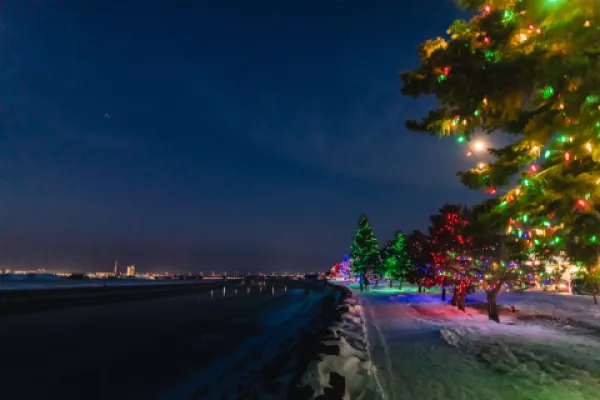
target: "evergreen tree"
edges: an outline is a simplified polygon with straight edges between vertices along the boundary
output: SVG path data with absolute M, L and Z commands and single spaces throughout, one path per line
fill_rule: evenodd
M 466 294 L 472 290 L 474 261 L 472 251 L 472 238 L 465 233 L 468 222 L 468 209 L 460 205 L 446 204 L 440 208 L 439 212 L 430 217 L 429 238 L 431 260 L 438 283 L 442 286 L 442 299 L 445 300 L 445 288 L 450 285 L 454 286 L 454 293 L 451 304 L 464 310 Z
M 352 261 L 351 268 L 354 275 L 364 275 L 376 270 L 379 264 L 380 252 L 378 242 L 374 234 L 370 224 L 366 216 L 362 215 L 359 220 L 359 227 L 355 234 L 353 242 L 351 246 L 351 253 Z
M 432 266 L 431 259 L 431 255 L 429 250 L 430 246 L 429 238 L 419 230 L 414 230 L 407 238 L 407 244 L 406 248 L 409 260 L 409 261 L 405 275 L 406 280 L 411 283 L 419 286 L 419 293 L 421 291 L 422 286 L 435 279 L 435 270 Z
M 416 131 L 442 135 L 455 135 L 458 142 L 467 145 L 476 133 L 510 135 L 509 144 L 488 149 L 494 161 L 459 174 L 463 183 L 470 188 L 486 188 L 490 194 L 499 193 L 495 207 L 489 211 L 488 220 L 501 225 L 532 254 L 548 257 L 566 250 L 571 257 L 587 267 L 590 275 L 598 263 L 600 248 L 597 238 L 600 234 L 600 145 L 598 137 L 600 116 L 600 0 L 457 0 L 466 11 L 478 13 L 467 21 L 457 21 L 448 29 L 449 37 L 430 40 L 420 46 L 421 64 L 417 69 L 402 74 L 403 93 L 411 96 L 434 95 L 440 105 L 420 121 L 408 121 L 407 126 Z
M 476 267 L 472 270 L 475 275 L 474 279 L 479 279 L 481 288 L 486 292 L 487 298 L 489 319 L 499 322 L 499 317 L 496 304 L 497 296 L 505 285 L 516 287 L 528 287 L 532 279 L 543 270 L 545 265 L 543 261 L 537 264 L 529 262 L 530 254 L 525 243 L 513 236 L 498 232 L 485 217 L 486 213 L 486 201 L 482 205 L 478 205 L 472 208 L 469 214 L 470 222 L 465 231 L 471 236 L 473 245 L 472 250 L 473 257 L 477 260 Z
M 392 279 L 389 279 L 390 277 L 393 266 L 393 261 L 391 257 L 391 252 L 393 241 L 387 241 L 386 245 L 381 249 L 380 254 L 381 263 L 380 266 L 380 270 L 382 277 L 387 278 L 390 280 L 390 287 L 392 287 Z
M 399 281 L 399 287 L 401 290 L 403 282 L 410 267 L 410 260 L 406 249 L 407 243 L 405 235 L 398 231 L 395 236 L 394 240 L 388 242 L 383 252 L 382 265 L 384 276 L 390 280 L 390 287 L 392 287 L 394 279 Z

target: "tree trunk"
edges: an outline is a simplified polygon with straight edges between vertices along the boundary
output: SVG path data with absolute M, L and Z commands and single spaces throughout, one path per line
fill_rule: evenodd
M 399 280 L 398 289 L 402 290 L 400 289 L 402 289 L 404 279 L 402 278 L 400 279 Z
M 446 290 L 445 286 L 442 286 L 441 300 L 444 302 L 446 301 Z
M 420 283 L 418 286 L 418 292 L 421 293 L 422 293 L 422 288 Z
M 393 282 L 391 278 L 390 277 L 389 284 L 390 289 L 393 288 Z
M 597 291 L 594 291 L 593 294 L 594 301 L 596 305 L 598 304 L 597 299 Z
M 491 291 L 487 292 L 488 314 L 488 318 L 499 323 L 500 322 L 497 307 L 496 299 L 497 293 L 494 291 Z
M 458 297 L 458 306 L 459 310 L 464 311 L 466 311 L 466 288 L 463 290 L 462 290 Z
M 458 291 L 456 286 L 455 285 L 452 298 L 450 302 L 450 305 L 455 306 L 457 305 L 458 297 Z

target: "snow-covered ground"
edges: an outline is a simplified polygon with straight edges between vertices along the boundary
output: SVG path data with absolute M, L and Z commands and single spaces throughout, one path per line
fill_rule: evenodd
M 500 324 L 488 320 L 485 312 L 484 293 L 476 293 L 467 304 L 467 311 L 463 312 L 441 302 L 438 290 L 419 294 L 415 287 L 406 287 L 402 292 L 382 287 L 361 294 L 354 288 L 354 297 L 349 300 L 348 311 L 337 328 L 339 355 L 324 355 L 305 376 L 317 389 L 327 387 L 330 372 L 335 372 L 345 377 L 345 390 L 347 399 L 497 399 L 584 400 L 600 398 L 600 307 L 595 305 L 590 297 L 566 296 L 540 292 L 519 294 L 503 293 L 498 298 L 499 305 L 516 307 L 517 313 L 502 311 Z

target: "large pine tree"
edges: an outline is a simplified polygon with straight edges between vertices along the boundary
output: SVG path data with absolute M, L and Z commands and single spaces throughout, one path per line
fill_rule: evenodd
M 353 242 L 351 246 L 351 252 L 352 262 L 351 267 L 354 275 L 364 275 L 374 271 L 379 266 L 380 251 L 378 242 L 374 234 L 371 226 L 366 216 L 362 214 L 359 220 L 359 227 L 355 234 Z
M 491 226 L 502 227 L 517 240 L 523 242 L 529 253 L 547 257 L 565 250 L 574 259 L 587 267 L 591 275 L 599 260 L 600 246 L 600 142 L 600 0 L 457 0 L 458 5 L 475 15 L 467 21 L 457 21 L 448 29 L 449 36 L 428 41 L 420 46 L 421 64 L 417 69 L 402 74 L 403 93 L 411 96 L 434 95 L 440 105 L 420 121 L 408 121 L 407 126 L 416 131 L 445 136 L 454 135 L 459 143 L 467 146 L 475 134 L 483 133 L 510 136 L 494 142 L 508 144 L 488 149 L 494 160 L 459 174 L 463 183 L 470 188 L 483 188 L 496 195 L 496 206 L 488 212 L 486 222 Z

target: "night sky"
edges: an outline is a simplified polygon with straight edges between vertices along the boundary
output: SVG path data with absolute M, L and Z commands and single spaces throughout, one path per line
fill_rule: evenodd
M 459 13 L 450 0 L 391 1 L 385 0 L 176 1 L 20 0 L 0 3 L 0 267 L 39 267 L 81 270 L 111 270 L 116 257 L 122 265 L 134 263 L 140 271 L 320 271 L 347 253 L 360 212 L 368 215 L 381 242 L 400 229 L 426 228 L 429 216 L 445 201 L 473 202 L 481 195 L 462 188 L 454 172 L 471 164 L 454 140 L 417 135 L 404 129 L 404 120 L 423 116 L 433 100 L 416 101 L 401 96 L 398 72 L 417 66 L 416 45 L 443 33 Z

